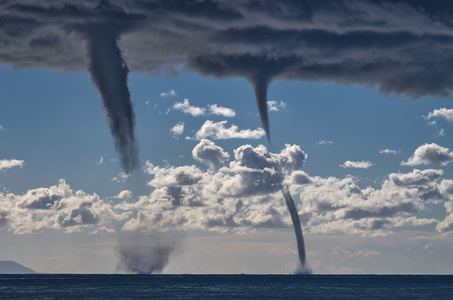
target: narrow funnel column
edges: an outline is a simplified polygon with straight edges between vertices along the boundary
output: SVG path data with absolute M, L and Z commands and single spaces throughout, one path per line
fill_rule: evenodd
M 267 91 L 269 82 L 265 79 L 253 79 L 252 82 L 254 88 L 256 99 L 256 101 L 258 108 L 262 124 L 264 128 L 268 141 L 271 142 L 269 122 L 268 114 L 267 99 Z
M 100 28 L 90 29 L 88 33 L 88 49 L 87 54 L 89 61 L 88 68 L 92 79 L 99 91 L 109 120 L 110 130 L 114 139 L 115 146 L 119 154 L 121 165 L 125 172 L 129 173 L 138 166 L 138 152 L 134 134 L 135 116 L 130 98 L 130 93 L 127 84 L 129 71 L 123 58 L 117 43 L 117 35 L 109 31 L 108 29 L 104 31 Z
M 286 202 L 289 211 L 295 232 L 297 245 L 300 264 L 300 270 L 296 271 L 296 273 L 312 273 L 306 266 L 306 257 L 304 240 L 302 230 L 298 213 L 293 199 L 287 187 L 283 187 L 282 192 Z

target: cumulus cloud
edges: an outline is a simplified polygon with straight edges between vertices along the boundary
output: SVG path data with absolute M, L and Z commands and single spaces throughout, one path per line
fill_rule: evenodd
M 394 154 L 394 155 L 398 154 L 398 151 L 390 149 L 382 149 L 384 150 L 379 150 L 379 154 Z
M 233 109 L 224 107 L 218 106 L 215 104 L 213 105 L 209 105 L 209 108 L 210 114 L 216 115 L 220 115 L 226 117 L 235 117 L 236 115 L 235 111 Z
M 12 160 L 2 159 L 4 160 L 0 160 L 0 171 L 1 171 L 15 167 L 19 167 L 21 168 L 25 165 L 24 160 L 10 159 Z
M 264 130 L 260 128 L 253 130 L 248 129 L 238 130 L 238 126 L 232 125 L 228 128 L 225 127 L 226 121 L 215 122 L 207 120 L 197 132 L 195 138 L 200 140 L 205 138 L 220 139 L 235 139 L 233 138 L 242 139 L 258 139 L 262 138 L 265 134 Z
M 205 230 L 242 232 L 259 228 L 275 228 L 290 227 L 290 219 L 280 192 L 282 186 L 289 186 L 298 204 L 300 220 L 307 232 L 318 234 L 338 233 L 372 235 L 384 235 L 390 233 L 394 228 L 433 225 L 441 232 L 448 232 L 453 225 L 453 201 L 453 181 L 446 179 L 442 180 L 443 171 L 431 169 L 423 170 L 414 170 L 409 173 L 392 173 L 384 180 L 379 188 L 360 188 L 353 177 L 340 178 L 311 176 L 301 170 L 308 156 L 296 145 L 287 145 L 279 154 L 270 152 L 262 145 L 255 147 L 244 145 L 234 150 L 234 158 L 226 165 L 227 154 L 222 148 L 207 140 L 202 140 L 193 151 L 194 158 L 210 166 L 210 171 L 204 171 L 194 166 L 173 166 L 159 167 L 147 162 L 147 172 L 154 178 L 148 183 L 156 189 L 148 196 L 143 197 L 136 203 L 122 203 L 115 207 L 120 210 L 137 212 L 137 216 L 124 223 L 123 230 L 155 231 L 199 229 Z M 448 216 L 442 221 L 432 218 L 423 218 L 416 216 L 434 202 L 437 206 L 445 202 Z M 364 250 L 350 253 L 360 257 L 375 255 Z
M 412 156 L 406 161 L 401 162 L 401 165 L 413 166 L 418 165 L 425 164 L 423 165 L 432 164 L 440 165 L 444 166 L 453 161 L 453 152 L 448 152 L 450 151 L 448 148 L 442 147 L 434 143 L 429 144 L 425 144 L 417 148 Z
M 279 101 L 268 101 L 267 103 L 269 111 L 273 111 L 277 112 L 281 110 L 281 109 L 285 109 L 287 105 L 283 101 L 277 102 Z
M 191 106 L 188 99 L 184 99 L 184 102 L 176 102 L 172 107 L 172 109 L 181 111 L 182 112 L 185 114 L 188 114 L 195 117 L 206 115 L 205 114 L 206 109 L 194 106 Z
M 69 187 L 64 180 L 60 180 L 58 185 L 52 186 L 48 188 L 41 188 L 30 190 L 23 195 L 7 194 L 0 194 L 0 202 L 1 206 L 4 211 L 0 213 L 0 223 L 6 223 L 1 219 L 6 219 L 8 229 L 14 233 L 18 234 L 40 232 L 47 229 L 62 229 L 68 232 L 80 231 L 85 229 L 95 231 L 102 227 L 104 228 L 113 221 L 120 221 L 127 217 L 127 213 L 118 214 L 114 212 L 111 206 L 100 199 L 96 194 L 90 195 L 82 191 L 74 191 Z
M 280 191 L 283 186 L 287 186 L 294 197 L 301 222 L 307 232 L 314 234 L 328 234 L 337 233 L 371 235 L 385 235 L 398 228 L 430 225 L 440 232 L 453 232 L 453 179 L 442 179 L 444 172 L 436 169 L 414 170 L 408 173 L 391 173 L 384 179 L 379 187 L 359 187 L 354 177 L 348 176 L 344 178 L 312 176 L 302 170 L 308 155 L 297 145 L 287 145 L 278 153 L 269 152 L 265 146 L 242 145 L 234 150 L 232 157 L 214 142 L 204 139 L 195 146 L 192 153 L 194 159 L 210 166 L 208 171 L 193 165 L 172 166 L 168 165 L 161 167 L 147 161 L 145 171 L 151 177 L 148 183 L 154 190 L 149 194 L 135 199 L 129 190 L 121 191 L 115 198 L 124 200 L 114 203 L 100 199 L 96 194 L 88 194 L 82 191 L 73 191 L 63 179 L 55 186 L 30 190 L 22 195 L 0 192 L 0 227 L 15 233 L 32 233 L 50 229 L 70 232 L 86 230 L 92 233 L 101 232 L 111 232 L 116 228 L 126 231 L 140 231 L 144 232 L 202 230 L 224 232 L 229 231 L 242 233 L 251 230 L 285 228 L 291 227 L 291 220 Z M 444 205 L 447 215 L 443 220 L 420 217 L 435 205 Z M 377 255 L 367 249 L 354 251 L 337 249 L 335 253 L 345 256 L 366 257 Z
M 163 92 L 159 95 L 163 98 L 176 96 L 177 94 L 178 93 L 174 90 L 170 90 L 167 92 Z
M 428 114 L 427 119 L 438 118 L 442 118 L 447 121 L 449 122 L 453 122 L 453 109 L 441 108 L 440 109 L 436 109 Z
M 120 192 L 116 197 L 116 198 L 121 199 L 128 199 L 132 198 L 133 193 L 129 190 L 124 190 Z
M 225 161 L 227 161 L 230 157 L 228 153 L 224 152 L 222 148 L 216 145 L 213 142 L 206 139 L 202 139 L 199 144 L 196 145 L 193 150 L 192 153 L 193 158 L 208 165 L 208 166 L 214 170 L 217 170 L 224 166 Z
M 176 138 L 184 132 L 184 127 L 185 123 L 184 122 L 180 122 L 178 123 L 169 130 L 173 133 L 173 137 Z
M 340 165 L 341 167 L 346 168 L 360 168 L 367 169 L 373 165 L 371 162 L 367 161 L 349 161 L 349 160 L 344 163 L 345 164 Z
M 147 163 L 147 172 L 155 177 L 148 183 L 155 188 L 149 197 L 143 197 L 135 204 L 122 203 L 118 208 L 128 210 L 138 210 L 137 217 L 126 222 L 123 229 L 147 231 L 176 229 L 185 230 L 192 228 L 221 231 L 230 230 L 240 230 L 258 228 L 279 228 L 289 226 L 290 222 L 286 207 L 280 193 L 285 176 L 292 169 L 302 167 L 307 156 L 297 145 L 287 145 L 279 154 L 271 153 L 262 145 L 255 147 L 244 145 L 234 150 L 234 158 L 227 167 L 224 164 L 229 155 L 222 148 L 207 140 L 202 140 L 194 149 L 193 154 L 194 158 L 205 163 L 211 167 L 207 173 L 194 166 L 162 167 Z

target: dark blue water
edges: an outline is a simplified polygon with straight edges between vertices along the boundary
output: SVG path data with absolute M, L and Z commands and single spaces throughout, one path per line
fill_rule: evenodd
M 453 299 L 453 276 L 383 275 L 53 275 L 41 274 L 37 275 L 0 275 L 0 299 L 173 299 L 177 298 L 188 299 Z

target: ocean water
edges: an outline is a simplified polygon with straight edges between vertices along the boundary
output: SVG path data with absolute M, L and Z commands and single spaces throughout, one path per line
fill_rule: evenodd
M 34 274 L 32 275 L 0 275 L 0 299 L 355 299 L 453 299 L 453 276 L 407 275 L 78 275 Z

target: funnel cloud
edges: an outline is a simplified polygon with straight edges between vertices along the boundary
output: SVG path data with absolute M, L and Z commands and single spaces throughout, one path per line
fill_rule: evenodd
M 88 69 L 91 75 L 92 80 L 99 90 L 109 121 L 110 130 L 114 139 L 115 147 L 119 154 L 121 165 L 126 173 L 129 173 L 138 166 L 138 155 L 137 144 L 134 135 L 135 115 L 133 111 L 133 105 L 130 99 L 130 93 L 127 84 L 128 69 L 117 44 L 117 35 L 101 28 L 91 29 L 88 36 L 87 47 L 88 49 L 87 53 L 89 60 Z
M 415 98 L 427 95 L 448 97 L 453 89 L 453 78 L 450 66 L 453 62 L 453 10 L 447 1 L 339 0 L 241 1 L 126 0 L 112 1 L 64 0 L 58 1 L 18 0 L 5 0 L 0 2 L 0 64 L 6 64 L 16 68 L 43 68 L 60 70 L 66 72 L 89 72 L 102 97 L 122 166 L 127 173 L 137 166 L 137 145 L 134 135 L 134 114 L 127 83 L 128 72 L 149 72 L 154 74 L 179 67 L 217 78 L 242 77 L 249 81 L 253 87 L 263 127 L 270 142 L 270 127 L 266 104 L 268 85 L 275 80 L 326 81 L 347 84 L 359 84 L 378 87 L 384 93 L 404 94 Z
M 293 199 L 287 187 L 283 187 L 282 192 L 289 211 L 295 232 L 298 251 L 299 262 L 300 264 L 299 268 L 294 272 L 297 274 L 310 274 L 312 273 L 311 269 L 306 266 L 306 258 L 305 245 L 301 226 L 299 217 L 298 212 Z

